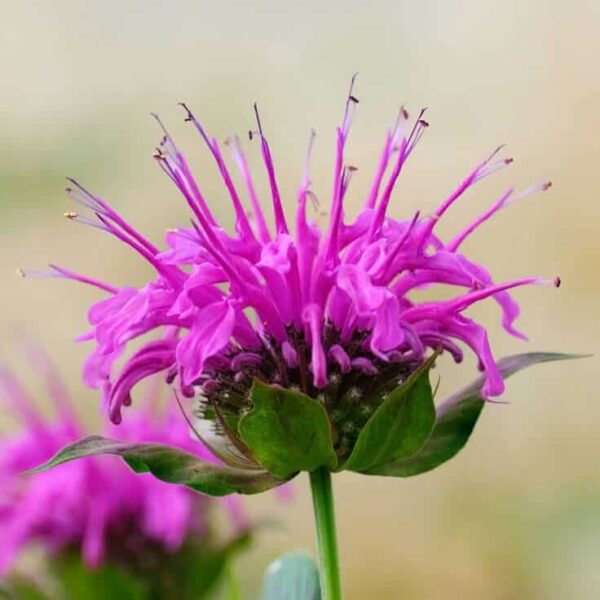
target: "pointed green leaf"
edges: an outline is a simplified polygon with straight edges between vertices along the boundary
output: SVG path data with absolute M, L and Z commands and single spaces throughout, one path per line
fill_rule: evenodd
M 255 381 L 251 391 L 253 406 L 252 410 L 241 418 L 238 428 L 242 441 L 250 448 L 256 460 L 277 477 L 285 479 L 299 471 L 312 471 L 321 466 L 326 466 L 333 470 L 337 464 L 337 458 L 333 448 L 330 425 L 326 411 L 317 401 L 299 392 Z
M 318 567 L 313 559 L 306 552 L 298 551 L 287 554 L 273 562 L 268 568 L 265 575 L 265 585 L 261 600 L 321 600 L 321 596 Z
M 283 483 L 266 471 L 246 470 L 205 462 L 194 455 L 169 446 L 153 443 L 129 443 L 96 436 L 91 436 L 82 439 L 64 448 L 51 460 L 32 471 L 33 473 L 43 471 L 72 460 L 83 457 L 104 454 L 120 455 L 136 473 L 149 472 L 162 481 L 175 484 L 180 484 L 199 492 L 214 496 L 221 496 L 233 493 L 252 494 L 264 491 Z
M 425 364 L 412 374 L 402 385 L 390 392 L 363 428 L 359 435 L 350 457 L 342 469 L 360 472 L 367 472 L 376 467 L 413 454 L 419 450 L 427 440 L 433 429 L 435 421 L 435 410 L 429 378 L 429 371 L 437 355 L 433 355 Z
M 417 453 L 412 456 L 397 460 L 369 471 L 370 474 L 399 477 L 406 477 L 426 472 L 435 468 L 455 456 L 467 442 L 476 424 L 485 403 L 481 396 L 481 390 L 485 381 L 484 377 L 480 377 L 473 383 L 453 395 L 437 408 L 437 420 L 432 434 L 425 445 Z M 499 370 L 505 379 L 518 371 L 538 363 L 579 358 L 581 355 L 536 352 L 516 355 L 501 359 L 498 363 Z
M 95 569 L 90 569 L 76 552 L 59 553 L 51 562 L 52 569 L 64 593 L 59 596 L 65 600 L 111 600 L 124 597 L 128 600 L 144 600 L 148 598 L 148 587 L 146 582 L 123 565 L 107 563 Z

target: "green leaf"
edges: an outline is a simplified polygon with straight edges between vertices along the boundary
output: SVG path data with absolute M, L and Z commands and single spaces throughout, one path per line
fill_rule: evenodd
M 129 443 L 96 436 L 91 436 L 82 439 L 62 449 L 54 458 L 32 471 L 32 473 L 44 471 L 61 464 L 82 457 L 105 454 L 117 455 L 123 458 L 134 471 L 140 473 L 149 472 L 162 481 L 175 484 L 180 484 L 199 492 L 214 496 L 221 496 L 233 493 L 252 494 L 264 491 L 283 483 L 266 471 L 247 470 L 205 462 L 194 455 L 173 447 L 154 443 Z
M 49 600 L 49 596 L 43 592 L 36 583 L 21 575 L 11 577 L 7 580 L 0 580 L 0 600 Z
M 63 590 L 65 600 L 113 600 L 117 598 L 126 598 L 130 600 L 146 600 L 148 596 L 148 591 L 144 582 L 137 578 L 125 568 L 115 565 L 106 564 L 97 569 L 91 569 L 86 566 L 78 553 L 72 553 L 68 555 L 63 554 L 52 562 L 53 570 L 57 576 Z
M 321 596 L 318 567 L 313 559 L 305 552 L 298 551 L 287 554 L 273 562 L 266 571 L 264 590 L 260 600 L 320 600 Z
M 435 468 L 453 457 L 463 448 L 470 436 L 477 422 L 485 403 L 481 396 L 481 390 L 486 379 L 482 376 L 449 398 L 437 408 L 437 420 L 432 434 L 424 446 L 415 454 L 379 467 L 370 471 L 371 474 L 398 477 L 407 477 L 426 472 Z M 538 363 L 578 358 L 582 355 L 537 352 L 515 355 L 498 360 L 498 368 L 505 379 L 518 371 Z
M 142 578 L 146 583 L 151 591 L 148 595 L 148 600 L 153 600 L 163 598 L 177 598 L 177 600 L 200 600 L 204 598 L 213 598 L 215 589 L 219 583 L 223 583 L 228 566 L 237 552 L 245 548 L 250 541 L 249 533 L 245 533 L 223 546 L 216 546 L 201 539 L 196 540 L 182 547 L 176 552 L 163 555 L 159 565 L 153 566 L 152 571 L 141 573 Z
M 300 471 L 312 471 L 321 466 L 333 469 L 337 466 L 337 458 L 333 448 L 330 425 L 326 411 L 317 401 L 299 392 L 255 381 L 251 391 L 253 406 L 252 410 L 241 418 L 239 425 L 239 432 L 243 442 L 250 448 L 256 460 L 277 477 L 285 479 Z
M 400 386 L 388 394 L 361 431 L 351 454 L 342 469 L 360 472 L 369 472 L 379 466 L 413 454 L 419 450 L 427 440 L 433 429 L 435 421 L 435 408 L 429 378 L 429 371 L 438 354 L 434 354 L 425 364 L 416 371 Z

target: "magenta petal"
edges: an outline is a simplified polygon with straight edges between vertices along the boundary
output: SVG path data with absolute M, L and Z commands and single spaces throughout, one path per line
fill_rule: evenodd
M 310 304 L 304 308 L 303 319 L 308 326 L 311 339 L 312 351 L 311 366 L 314 378 L 314 383 L 316 387 L 321 388 L 327 384 L 327 362 L 322 342 L 322 318 L 321 311 L 318 305 L 314 304 Z
M 168 338 L 148 343 L 144 346 L 126 362 L 111 390 L 110 415 L 114 421 L 120 421 L 120 410 L 123 405 L 130 403 L 130 393 L 133 387 L 140 381 L 151 375 L 164 371 L 173 365 L 175 361 L 175 350 L 179 340 Z
M 192 225 L 168 231 L 162 252 L 103 201 L 73 181 L 70 194 L 89 214 L 85 216 L 73 213 L 73 220 L 94 226 L 121 240 L 151 265 L 156 275 L 140 288 L 117 288 L 58 267 L 42 274 L 85 282 L 109 294 L 88 311 L 93 331 L 82 338 L 96 345 L 84 368 L 84 381 L 112 400 L 116 417 L 120 405 L 128 403 L 131 386 L 167 365 L 169 382 L 179 374 L 181 392 L 192 397 L 196 383 L 216 388 L 227 380 L 244 397 L 249 379 L 262 376 L 269 383 L 299 383 L 306 393 L 317 395 L 333 374 L 344 375 L 355 360 L 364 358 L 380 370 L 425 360 L 425 349 L 442 348 L 460 360 L 464 344 L 471 349 L 488 374 L 486 393 L 495 394 L 501 389 L 483 326 L 474 322 L 467 329 L 462 313 L 478 302 L 493 300 L 500 306 L 504 330 L 515 337 L 525 338 L 514 326 L 520 310 L 508 289 L 539 281 L 529 277 L 497 285 L 486 268 L 461 252 L 464 241 L 503 208 L 518 199 L 549 188 L 547 181 L 520 192 L 509 187 L 488 209 L 446 240 L 438 232 L 440 219 L 478 182 L 507 167 L 512 162 L 497 149 L 474 167 L 433 213 L 427 205 L 403 220 L 392 216 L 396 184 L 428 127 L 424 109 L 412 119 L 403 107 L 387 132 L 372 182 L 359 212 L 353 219 L 344 207 L 352 192 L 354 167 L 347 163 L 347 148 L 357 100 L 351 89 L 345 101 L 342 121 L 335 130 L 332 193 L 329 203 L 320 204 L 310 176 L 310 157 L 316 135 L 311 134 L 308 153 L 296 199 L 295 232 L 289 229 L 273 157 L 255 106 L 258 130 L 249 134 L 260 143 L 274 224 L 270 232 L 264 205 L 240 141 L 235 137 L 228 142 L 247 194 L 240 193 L 217 143 L 186 106 L 187 118 L 203 140 L 216 166 L 233 210 L 233 228 L 220 224 L 183 154 L 159 120 L 164 133 L 155 158 L 181 194 L 191 213 Z M 151 332 L 162 338 L 165 330 L 177 330 L 178 341 L 174 359 L 149 353 L 145 360 L 136 355 L 119 374 L 114 367 L 140 337 Z M 447 287 L 461 288 L 451 300 L 426 300 L 429 289 L 433 298 L 447 297 Z M 245 363 L 249 354 L 260 357 Z M 231 365 L 241 365 L 232 376 Z
M 217 354 L 227 347 L 235 326 L 235 311 L 228 302 L 218 302 L 207 306 L 199 312 L 190 331 L 177 347 L 176 354 L 177 361 L 182 367 L 183 384 L 190 385 L 201 375 L 206 359 Z

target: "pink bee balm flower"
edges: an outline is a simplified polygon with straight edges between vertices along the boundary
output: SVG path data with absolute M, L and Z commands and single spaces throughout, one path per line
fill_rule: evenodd
M 149 474 L 136 475 L 118 457 L 98 457 L 74 462 L 32 477 L 23 477 L 22 473 L 51 458 L 64 446 L 80 438 L 84 432 L 73 411 L 66 390 L 44 358 L 48 389 L 55 403 L 59 418 L 50 421 L 43 418 L 16 377 L 4 368 L 0 373 L 0 383 L 12 413 L 19 417 L 23 425 L 21 432 L 0 439 L 0 576 L 8 574 L 22 550 L 35 543 L 54 555 L 75 550 L 89 568 L 95 568 L 105 563 L 140 565 L 178 551 L 186 544 L 209 539 L 208 507 L 213 502 L 206 496 L 196 494 L 187 488 L 165 484 Z M 155 409 L 134 412 L 121 428 L 109 424 L 104 432 L 120 440 L 162 442 L 186 450 L 205 460 L 215 462 L 214 458 L 201 444 L 191 439 L 185 421 L 173 411 L 160 415 Z M 247 526 L 238 498 L 228 498 L 227 503 L 236 528 Z
M 560 284 L 531 276 L 495 283 L 487 269 L 460 253 L 463 241 L 498 211 L 532 192 L 547 190 L 549 182 L 519 192 L 510 187 L 482 214 L 448 241 L 437 235 L 437 224 L 454 203 L 478 182 L 509 165 L 511 159 L 500 157 L 500 148 L 476 166 L 431 215 L 417 213 L 403 221 L 387 215 L 396 182 L 428 126 L 422 111 L 413 122 L 402 108 L 394 126 L 388 131 L 371 187 L 355 220 L 347 221 L 344 210 L 354 169 L 345 163 L 345 153 L 357 100 L 350 91 L 336 141 L 329 223 L 321 229 L 308 217 L 314 199 L 308 164 L 296 195 L 296 209 L 292 220 L 286 214 L 271 152 L 256 110 L 257 129 L 249 135 L 259 143 L 270 191 L 269 212 L 260 200 L 242 146 L 235 137 L 226 143 L 243 180 L 243 192 L 235 183 L 219 142 L 208 134 L 185 104 L 187 119 L 211 152 L 236 215 L 234 231 L 226 231 L 217 221 L 187 161 L 166 129 L 154 158 L 180 192 L 191 211 L 192 227 L 181 227 L 166 234 L 166 249 L 160 249 L 130 225 L 108 204 L 73 181 L 67 193 L 92 216 L 68 213 L 68 217 L 104 230 L 127 244 L 155 269 L 155 277 L 141 288 L 114 286 L 53 266 L 50 274 L 95 285 L 108 295 L 89 309 L 90 332 L 81 338 L 96 344 L 84 367 L 84 380 L 90 387 L 102 389 L 111 420 L 120 423 L 122 407 L 130 405 L 132 387 L 152 374 L 162 372 L 169 383 L 176 379 L 184 395 L 203 397 L 203 414 L 235 419 L 249 408 L 249 390 L 254 379 L 296 389 L 321 401 L 331 416 L 354 399 L 381 397 L 424 363 L 429 350 L 446 350 L 460 363 L 464 346 L 474 353 L 485 376 L 484 397 L 500 396 L 505 386 L 489 344 L 485 327 L 465 314 L 472 305 L 490 298 L 500 306 L 504 329 L 513 336 L 525 338 L 515 327 L 520 308 L 511 295 L 512 288 L 532 284 Z M 455 288 L 456 296 L 448 300 L 419 301 L 413 293 L 434 286 Z M 116 365 L 134 340 L 151 332 L 158 338 L 142 344 L 118 369 Z M 250 211 L 244 206 L 243 193 L 247 196 Z

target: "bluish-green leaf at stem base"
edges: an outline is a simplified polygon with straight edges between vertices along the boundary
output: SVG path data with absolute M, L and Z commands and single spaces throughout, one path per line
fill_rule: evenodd
M 260 600 L 321 600 L 318 568 L 315 562 L 307 552 L 297 551 L 284 555 L 270 564 L 265 574 L 265 586 Z

